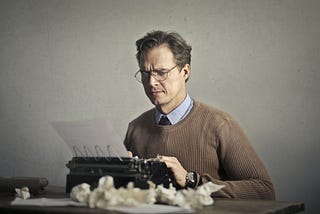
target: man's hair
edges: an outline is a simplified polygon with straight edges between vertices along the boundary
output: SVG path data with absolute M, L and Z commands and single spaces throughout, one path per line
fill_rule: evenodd
M 144 37 L 136 41 L 137 52 L 136 57 L 140 66 L 142 62 L 143 62 L 145 54 L 150 50 L 156 47 L 158 47 L 162 45 L 167 45 L 167 46 L 172 52 L 174 56 L 176 63 L 181 69 L 184 65 L 192 63 L 191 62 L 191 50 L 192 50 L 191 46 L 187 44 L 187 43 L 179 34 L 175 32 L 153 31 L 148 33 L 144 36 Z

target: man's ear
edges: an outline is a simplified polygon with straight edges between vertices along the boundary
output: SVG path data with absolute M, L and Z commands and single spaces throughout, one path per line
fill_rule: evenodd
M 191 69 L 189 64 L 185 64 L 185 65 L 181 70 L 182 73 L 183 71 L 183 75 L 184 77 L 186 82 L 189 78 L 191 73 Z

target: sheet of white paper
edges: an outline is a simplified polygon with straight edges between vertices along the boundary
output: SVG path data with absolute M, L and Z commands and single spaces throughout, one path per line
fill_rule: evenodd
M 151 214 L 155 213 L 159 214 L 170 213 L 192 213 L 195 211 L 191 209 L 185 209 L 180 207 L 167 205 L 153 204 L 146 204 L 136 207 L 110 207 L 108 210 L 116 211 L 133 214 Z
M 146 214 L 157 213 L 161 214 L 168 213 L 191 213 L 195 211 L 191 209 L 185 209 L 180 207 L 167 205 L 153 204 L 145 204 L 135 207 L 127 207 L 123 206 L 111 207 L 107 210 L 119 211 L 120 212 L 136 214 Z M 81 203 L 73 201 L 69 198 L 43 198 L 29 199 L 25 200 L 20 198 L 15 198 L 11 203 L 12 206 L 39 206 L 43 207 L 50 206 L 55 206 L 59 207 L 64 206 L 72 206 L 87 207 L 86 203 Z
M 88 206 L 84 203 L 82 203 L 76 202 L 74 201 L 69 198 L 41 198 L 29 199 L 25 200 L 21 198 L 16 197 L 10 204 L 10 205 L 15 206 Z
M 100 118 L 96 119 L 77 121 L 68 121 L 50 122 L 53 127 L 61 137 L 65 143 L 67 143 L 74 155 L 79 157 L 84 156 L 91 156 L 104 157 L 109 156 L 128 157 L 127 151 L 121 139 L 115 132 L 111 126 L 106 119 Z

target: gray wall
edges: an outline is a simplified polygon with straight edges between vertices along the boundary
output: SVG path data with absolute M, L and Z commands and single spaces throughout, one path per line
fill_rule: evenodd
M 315 213 L 320 192 L 319 184 L 320 118 L 319 98 L 320 64 L 320 1 L 314 0 L 262 0 L 227 1 L 223 0 L 207 1 L 146 1 L 119 0 L 115 1 L 45 0 L 0 0 L 0 106 L 1 176 L 41 176 L 48 177 L 51 184 L 64 185 L 67 171 L 65 164 L 73 155 L 49 125 L 49 121 L 89 119 L 99 117 L 107 117 L 114 125 L 117 134 L 123 138 L 129 121 L 151 106 L 140 85 L 132 77 L 137 68 L 134 41 L 149 31 L 155 29 L 174 30 L 182 34 L 193 46 L 192 75 L 188 85 L 188 91 L 192 97 L 225 110 L 238 120 L 251 139 L 255 148 L 265 163 L 273 179 L 278 199 L 304 201 L 308 213 Z

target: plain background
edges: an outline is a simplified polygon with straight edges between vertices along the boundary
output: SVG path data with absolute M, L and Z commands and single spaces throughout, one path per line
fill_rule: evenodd
M 320 0 L 234 0 L 182 1 L 122 0 L 109 1 L 73 0 L 0 0 L 0 119 L 1 161 L 0 176 L 40 176 L 49 178 L 50 184 L 64 185 L 67 172 L 65 165 L 72 157 L 72 153 L 49 124 L 50 121 L 77 120 L 105 117 L 113 124 L 116 134 L 123 140 L 128 122 L 152 106 L 144 94 L 143 87 L 132 77 L 138 68 L 135 57 L 135 41 L 151 30 L 171 30 L 179 32 L 192 46 L 192 73 L 188 85 L 189 94 L 196 99 L 227 111 L 240 123 L 271 174 L 276 190 L 278 200 L 302 201 L 306 203 L 306 213 L 316 213 L 319 208 L 320 178 L 319 157 L 320 125 L 320 72 Z

